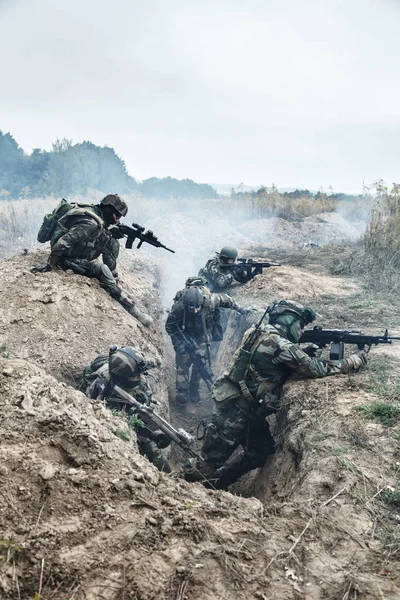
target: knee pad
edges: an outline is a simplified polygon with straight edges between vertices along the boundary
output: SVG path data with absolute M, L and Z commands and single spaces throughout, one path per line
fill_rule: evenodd
M 114 286 L 115 287 L 119 289 L 116 285 L 115 279 L 109 267 L 104 264 L 98 264 L 98 274 L 96 274 L 102 286 L 106 288 L 110 288 Z

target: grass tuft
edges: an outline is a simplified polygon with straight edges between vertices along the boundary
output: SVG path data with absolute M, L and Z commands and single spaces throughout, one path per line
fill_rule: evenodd
M 369 405 L 358 405 L 354 409 L 364 414 L 365 418 L 369 420 L 377 419 L 386 427 L 390 427 L 395 425 L 400 422 L 400 404 L 391 404 L 383 402 L 375 402 Z

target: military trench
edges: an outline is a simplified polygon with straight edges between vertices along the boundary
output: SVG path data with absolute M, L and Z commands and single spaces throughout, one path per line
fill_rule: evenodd
M 100 600 L 306 599 L 317 600 L 394 599 L 400 597 L 398 506 L 386 501 L 399 473 L 399 425 L 385 426 L 375 420 L 366 420 L 355 407 L 375 402 L 370 371 L 315 381 L 292 380 L 285 386 L 282 412 L 269 420 L 278 448 L 264 467 L 245 476 L 228 492 L 214 491 L 160 472 L 139 454 L 134 437 L 124 421 L 78 391 L 82 367 L 114 343 L 135 345 L 153 363 L 152 382 L 162 415 L 195 435 L 200 420 L 209 417 L 213 406 L 205 388 L 201 404 L 176 407 L 173 396 L 174 372 L 172 350 L 162 330 L 172 291 L 168 267 L 153 253 L 122 253 L 120 275 L 124 287 L 135 296 L 141 309 L 152 315 L 155 324 L 147 330 L 102 291 L 96 282 L 68 273 L 30 273 L 31 266 L 43 261 L 43 251 L 34 250 L 5 259 L 0 265 L 2 304 L 0 327 L 0 597 L 16 600 Z M 299 250 L 301 268 L 285 261 L 232 292 L 239 303 L 261 309 L 274 298 L 292 298 L 315 307 L 324 325 L 380 331 L 390 315 L 383 307 L 361 308 L 362 291 L 357 283 L 324 274 L 315 259 L 308 265 L 311 250 Z M 251 321 L 233 313 L 213 364 L 215 376 L 221 374 Z M 399 353 L 394 347 L 373 349 L 370 363 L 379 366 L 390 359 L 398 370 Z M 252 245 L 245 239 L 241 248 L 247 255 L 276 258 L 279 248 Z M 176 470 L 186 457 L 177 447 L 170 449 L 170 458 Z M 392 318 L 392 333 L 399 335 L 400 319 Z

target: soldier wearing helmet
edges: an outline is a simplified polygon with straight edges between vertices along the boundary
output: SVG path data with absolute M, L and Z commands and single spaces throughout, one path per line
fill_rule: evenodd
M 123 291 L 117 283 L 117 273 L 116 268 L 119 251 L 118 230 L 114 227 L 121 217 L 126 216 L 128 209 L 124 200 L 117 194 L 109 194 L 101 200 L 100 204 L 76 204 L 64 215 L 58 221 L 50 242 L 51 246 L 51 252 L 46 265 L 34 268 L 33 271 L 47 271 L 57 267 L 65 270 L 70 269 L 79 274 L 89 277 L 97 278 L 102 286 L 110 295 L 121 303 L 124 308 L 144 325 L 149 326 L 152 322 L 152 318 L 139 310 L 132 299 Z M 101 255 L 102 262 L 96 261 Z
M 148 403 L 151 399 L 152 393 L 150 388 L 143 376 L 147 374 L 148 366 L 143 357 L 136 349 L 128 346 L 119 347 L 112 347 L 109 355 L 101 355 L 94 359 L 91 364 L 84 369 L 81 389 L 89 398 L 103 400 L 109 409 L 120 411 L 130 417 L 136 413 L 112 388 L 112 382 L 121 387 L 141 403 Z M 161 448 L 166 448 L 170 442 L 160 430 L 153 431 L 146 427 L 136 423 L 135 428 L 138 446 L 140 453 L 145 456 L 161 471 L 171 472 L 170 466 L 162 454 Z
M 176 401 L 180 404 L 185 404 L 189 400 L 195 403 L 200 402 L 200 375 L 195 365 L 191 365 L 190 359 L 185 345 L 178 333 L 178 330 L 184 331 L 185 335 L 195 340 L 203 354 L 210 361 L 208 349 L 211 342 L 221 340 L 221 329 L 219 325 L 218 310 L 222 308 L 232 309 L 242 314 L 247 314 L 255 309 L 240 307 L 233 298 L 226 294 L 212 294 L 205 285 L 205 280 L 197 276 L 188 278 L 185 288 L 176 294 L 172 308 L 166 322 L 166 331 L 170 336 L 176 355 Z
M 249 281 L 249 276 L 245 270 L 234 266 L 239 253 L 235 247 L 228 246 L 224 246 L 218 254 L 213 258 L 208 260 L 205 266 L 199 270 L 199 275 L 207 279 L 209 288 L 213 292 L 222 292 L 231 287 L 233 283 L 237 282 L 242 283 Z M 223 265 L 230 265 L 234 268 L 225 269 Z M 255 275 L 252 274 L 250 278 Z
M 280 399 L 282 387 L 292 373 L 308 378 L 319 378 L 354 371 L 366 363 L 366 351 L 360 350 L 348 358 L 340 360 L 322 360 L 318 354 L 319 348 L 313 344 L 305 348 L 299 346 L 303 328 L 317 317 L 314 311 L 294 301 L 283 300 L 274 302 L 268 307 L 269 324 L 260 326 L 249 347 L 241 348 L 254 331 L 254 326 L 245 333 L 241 346 L 235 353 L 224 375 L 217 380 L 213 387 L 214 410 L 211 423 L 207 426 L 202 450 L 202 459 L 186 465 L 185 478 L 190 481 L 213 478 L 215 487 L 225 488 L 247 472 L 264 465 L 268 456 L 274 452 L 275 444 L 265 417 L 280 410 Z M 236 449 L 241 446 L 242 450 L 230 462 L 226 463 Z

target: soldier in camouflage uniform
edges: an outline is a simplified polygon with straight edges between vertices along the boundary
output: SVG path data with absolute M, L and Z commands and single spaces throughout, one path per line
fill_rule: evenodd
M 121 216 L 126 216 L 128 210 L 125 201 L 116 194 L 109 194 L 97 205 L 76 205 L 57 221 L 57 225 L 51 239 L 51 252 L 46 265 L 34 268 L 33 272 L 44 272 L 56 267 L 66 270 L 71 269 L 75 272 L 84 276 L 97 278 L 105 290 L 114 298 L 120 302 L 128 312 L 146 326 L 152 324 L 152 318 L 139 310 L 132 299 L 117 285 L 117 276 L 116 267 L 119 250 L 119 242 L 115 237 L 121 237 L 117 228 L 113 226 L 120 220 Z M 103 263 L 95 261 L 102 254 Z
M 83 382 L 81 389 L 89 398 L 105 400 L 107 408 L 118 410 L 125 413 L 129 416 L 137 414 L 134 408 L 130 407 L 110 386 L 110 380 L 121 387 L 138 401 L 142 403 L 150 403 L 152 394 L 149 384 L 140 376 L 146 373 L 148 367 L 141 354 L 131 347 L 122 347 L 118 349 L 114 347 L 111 355 L 102 355 L 97 357 L 89 366 L 85 367 L 83 374 Z M 170 442 L 162 432 L 158 430 L 153 431 L 146 427 L 136 423 L 135 427 L 139 452 L 145 456 L 160 470 L 169 473 L 171 469 L 167 461 L 162 454 L 160 448 L 166 448 Z
M 185 477 L 189 482 L 213 478 L 216 487 L 225 488 L 247 472 L 264 465 L 268 456 L 274 452 L 274 441 L 265 417 L 279 410 L 282 386 L 293 372 L 306 378 L 319 378 L 354 371 L 366 362 L 366 351 L 360 350 L 348 358 L 340 360 L 321 360 L 319 347 L 312 344 L 304 349 L 298 345 L 304 325 L 313 321 L 316 315 L 312 310 L 292 301 L 274 301 L 269 308 L 269 325 L 261 326 L 252 340 L 247 354 L 238 349 L 224 375 L 217 380 L 213 387 L 214 410 L 211 422 L 206 429 L 201 460 L 193 460 L 185 466 Z M 243 345 L 256 328 L 252 327 L 244 334 Z M 228 459 L 240 445 L 243 449 L 227 464 Z
M 229 288 L 236 282 L 245 283 L 255 275 L 252 274 L 249 276 L 245 269 L 240 268 L 239 266 L 235 267 L 238 251 L 233 247 L 227 246 L 222 248 L 220 252 L 212 259 L 208 260 L 205 266 L 199 270 L 199 275 L 205 278 L 208 282 L 209 289 L 213 292 L 222 292 Z M 227 269 L 223 267 L 230 264 L 232 268 Z
M 189 375 L 191 364 L 185 345 L 177 331 L 181 330 L 188 336 L 195 340 L 202 352 L 206 355 L 209 344 L 221 335 L 218 318 L 218 311 L 220 307 L 234 310 L 244 315 L 255 309 L 240 307 L 233 298 L 226 294 L 212 294 L 204 285 L 204 281 L 200 278 L 192 277 L 187 280 L 187 287 L 176 294 L 172 308 L 166 322 L 165 328 L 171 339 L 176 355 L 176 399 L 178 403 L 184 404 L 189 400 L 195 403 L 200 401 L 199 387 L 200 383 L 200 375 L 195 365 L 192 366 L 191 375 Z

